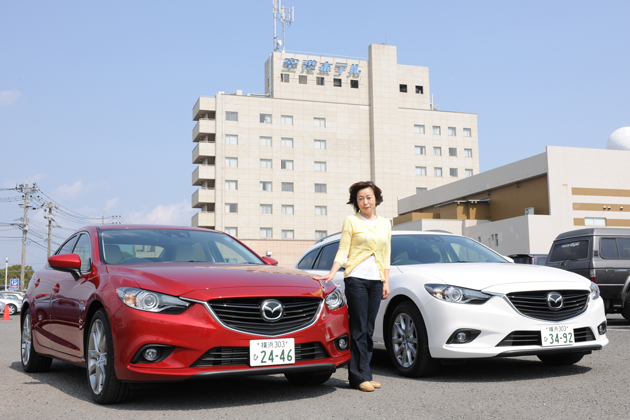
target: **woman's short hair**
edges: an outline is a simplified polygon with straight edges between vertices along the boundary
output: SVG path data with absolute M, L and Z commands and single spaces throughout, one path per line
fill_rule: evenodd
M 376 206 L 380 205 L 383 201 L 382 192 L 380 188 L 375 185 L 372 181 L 360 181 L 362 182 L 357 182 L 351 185 L 349 189 L 350 198 L 347 204 L 352 204 L 357 214 L 360 210 L 357 201 L 357 196 L 359 191 L 366 188 L 371 188 L 374 194 L 376 201 Z

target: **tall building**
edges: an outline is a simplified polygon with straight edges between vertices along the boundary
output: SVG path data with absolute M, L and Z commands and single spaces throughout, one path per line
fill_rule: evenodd
M 398 64 L 396 46 L 369 45 L 367 59 L 273 52 L 265 63 L 265 94 L 245 94 L 239 91 L 233 94 L 217 93 L 215 97 L 200 97 L 193 109 L 193 120 L 197 122 L 193 130 L 193 163 L 198 164 L 192 175 L 192 184 L 200 187 L 192 196 L 192 206 L 201 210 L 192 219 L 192 225 L 225 231 L 237 237 L 262 255 L 271 255 L 285 266 L 292 266 L 299 255 L 316 240 L 341 230 L 342 220 L 354 210 L 347 204 L 349 186 L 356 181 L 373 180 L 384 192 L 384 201 L 376 213 L 389 219 L 397 216 L 397 200 L 477 173 L 479 169 L 477 126 L 476 114 L 439 111 L 431 103 L 428 68 Z

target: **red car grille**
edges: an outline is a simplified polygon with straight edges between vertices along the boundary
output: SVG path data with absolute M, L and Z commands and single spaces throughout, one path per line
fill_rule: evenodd
M 249 365 L 249 347 L 215 347 L 207 352 L 192 365 L 194 367 L 217 366 L 242 365 Z M 295 361 L 300 361 L 321 359 L 330 357 L 320 342 L 312 342 L 310 343 L 295 344 Z
M 267 336 L 277 336 L 294 332 L 304 328 L 314 323 L 323 300 L 318 298 L 275 297 L 273 298 L 248 298 L 220 299 L 209 301 L 208 303 L 218 320 L 227 327 L 244 333 Z M 283 306 L 283 316 L 277 322 L 268 322 L 261 316 L 261 304 L 268 299 L 274 299 L 280 301 Z

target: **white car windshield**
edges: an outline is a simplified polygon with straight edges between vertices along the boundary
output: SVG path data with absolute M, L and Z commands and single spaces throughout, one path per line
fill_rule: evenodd
M 217 232 L 180 229 L 104 229 L 99 232 L 99 242 L 103 261 L 108 264 L 128 264 L 174 262 L 201 262 L 231 264 L 265 264 L 260 258 L 230 236 Z
M 398 265 L 427 264 L 434 263 L 508 263 L 504 258 L 473 240 L 465 237 L 445 235 L 421 234 L 423 235 L 392 235 L 391 252 L 391 265 Z

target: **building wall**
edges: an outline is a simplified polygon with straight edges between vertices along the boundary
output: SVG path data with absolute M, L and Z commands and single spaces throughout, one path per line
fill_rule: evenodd
M 343 219 L 354 211 L 348 204 L 348 189 L 353 182 L 372 179 L 384 192 L 384 201 L 376 213 L 392 219 L 397 213 L 397 198 L 415 194 L 418 188 L 434 188 L 464 177 L 466 168 L 478 173 L 479 165 L 476 114 L 434 111 L 430 103 L 428 68 L 397 64 L 396 46 L 370 45 L 368 60 L 327 56 L 273 52 L 265 64 L 265 95 L 226 94 L 220 91 L 214 98 L 199 98 L 193 109 L 193 119 L 199 121 L 193 130 L 193 141 L 197 142 L 193 154 L 193 163 L 200 165 L 192 172 L 193 184 L 201 187 L 192 195 L 193 206 L 202 210 L 192 218 L 192 225 L 223 230 L 235 228 L 238 238 L 250 244 L 262 256 L 268 251 L 284 265 L 293 265 L 294 261 L 316 238 L 316 233 L 329 234 L 340 231 Z M 261 238 L 261 228 L 272 228 L 272 238 Z M 282 205 L 293 205 L 294 215 L 282 214 Z M 238 181 L 238 190 L 226 190 L 226 181 Z M 226 204 L 238 204 L 237 213 L 226 213 Z M 272 214 L 261 214 L 260 205 L 272 205 Z M 272 183 L 272 191 L 261 191 L 260 181 Z M 238 112 L 238 121 L 226 120 L 226 112 Z M 271 137 L 272 146 L 261 146 L 260 137 Z M 326 140 L 326 149 L 315 149 L 315 140 Z M 326 193 L 315 193 L 315 183 L 326 185 Z M 281 169 L 282 161 L 293 161 L 293 170 Z M 226 166 L 226 158 L 237 158 L 238 167 Z M 316 215 L 315 206 L 326 206 L 326 215 Z M 271 123 L 260 123 L 260 114 L 271 115 Z M 282 183 L 293 183 L 293 192 L 282 191 Z M 283 240 L 283 231 L 293 231 L 293 240 Z M 272 168 L 261 168 L 261 159 L 271 160 Z M 316 162 L 325 162 L 326 171 L 316 171 Z M 282 124 L 283 116 L 292 116 L 293 125 Z M 434 176 L 434 167 L 443 167 L 443 176 Z M 283 147 L 282 139 L 293 139 L 292 147 Z M 237 144 L 228 143 L 225 136 L 237 136 Z M 441 135 L 433 135 L 432 126 L 441 126 Z M 416 167 L 426 167 L 426 175 L 417 175 Z M 315 118 L 325 118 L 325 126 L 315 125 Z M 433 154 L 433 147 L 442 147 L 441 157 Z M 425 146 L 425 154 L 416 154 L 416 146 Z M 450 177 L 449 168 L 457 169 L 457 177 Z M 449 147 L 457 149 L 456 156 L 449 156 Z M 424 125 L 424 133 L 417 132 L 416 125 Z M 472 156 L 466 158 L 464 149 L 470 149 Z M 464 128 L 470 129 L 470 136 L 464 137 Z M 401 85 L 407 85 L 407 92 L 401 92 Z M 448 127 L 456 129 L 450 137 Z M 416 93 L 416 86 L 421 87 L 421 93 Z
M 605 220 L 606 226 L 630 226 L 630 151 L 587 149 L 548 146 L 546 153 L 522 160 L 425 193 L 399 200 L 399 207 L 407 212 L 395 219 L 394 229 L 401 230 L 425 229 L 439 222 L 449 223 L 449 216 L 452 228 L 462 227 L 452 231 L 475 239 L 504 255 L 523 253 L 546 254 L 555 238 L 561 233 L 577 229 L 595 219 Z M 465 207 L 461 204 L 439 205 L 444 202 L 490 197 L 488 222 L 465 225 L 458 219 L 462 214 L 452 210 Z M 535 215 L 523 215 L 526 207 L 534 207 Z M 414 211 L 413 204 L 421 204 Z

